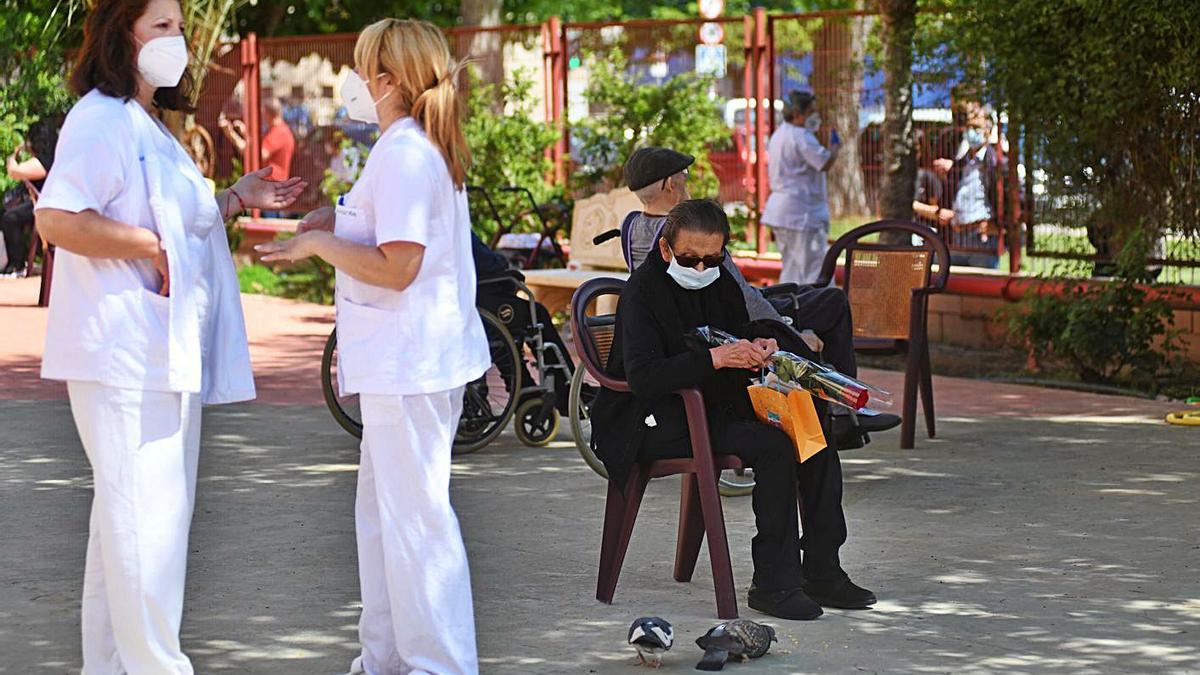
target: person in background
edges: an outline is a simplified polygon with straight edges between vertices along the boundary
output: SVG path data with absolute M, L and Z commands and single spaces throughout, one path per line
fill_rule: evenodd
M 917 130 L 914 134 L 914 143 L 917 166 L 917 176 L 912 208 L 918 222 L 938 231 L 950 225 L 955 212 L 945 207 L 945 178 L 947 174 L 945 167 L 936 162 L 928 168 L 926 164 L 931 158 L 928 139 L 924 130 Z
M 820 352 L 825 361 L 844 374 L 856 377 L 857 371 L 850 307 L 844 291 L 838 287 L 814 288 L 802 286 L 795 296 L 795 305 L 784 309 L 788 316 L 766 299 L 761 290 L 749 283 L 726 250 L 721 266 L 723 273 L 735 282 L 741 291 L 748 315 L 753 320 L 769 320 L 789 327 L 780 338 L 784 349 L 813 358 Z M 693 156 L 667 148 L 649 146 L 640 148 L 629 157 L 623 169 L 625 182 L 643 204 L 644 210 L 635 214 L 629 224 L 631 271 L 638 269 L 657 248 L 659 238 L 671 209 L 690 198 L 687 185 L 688 169 L 694 161 Z M 867 432 L 888 430 L 900 425 L 900 418 L 894 414 L 856 415 L 843 406 L 833 406 L 836 446 L 841 450 L 861 448 L 870 440 Z
M 816 135 L 823 122 L 815 107 L 816 97 L 809 91 L 793 91 L 789 95 L 783 109 L 784 123 L 777 128 L 768 143 L 770 193 L 760 218 L 762 223 L 771 227 L 782 257 L 783 268 L 779 279 L 781 283 L 812 284 L 818 279 L 828 245 L 830 222 L 827 195 L 827 173 L 839 156 L 840 140 L 835 129 L 831 133 L 830 147 L 823 146 Z
M 261 160 L 264 166 L 269 166 L 272 172 L 270 176 L 270 180 L 284 180 L 289 174 L 295 147 L 295 137 L 282 115 L 282 106 L 278 98 L 268 96 L 264 101 L 262 109 L 264 120 L 264 132 L 261 143 Z M 231 121 L 222 114 L 218 120 L 218 125 L 240 153 L 244 152 L 248 141 L 245 124 L 239 120 Z
M 999 265 L 999 226 L 995 219 L 997 199 L 997 176 L 1005 170 L 1004 162 L 999 160 L 997 150 L 988 142 L 993 128 L 990 115 L 981 107 L 975 107 L 969 114 L 961 143 L 954 159 L 941 158 L 936 162 L 937 169 L 957 174 L 957 187 L 953 201 L 952 243 L 956 246 L 979 250 L 951 252 L 951 264 L 996 269 Z
M 31 125 L 25 141 L 7 158 L 6 169 L 9 178 L 19 181 L 27 181 L 40 193 L 46 177 L 53 164 L 58 132 L 63 120 L 63 115 L 54 115 L 39 120 Z M 30 235 L 34 226 L 34 210 L 32 198 L 22 183 L 17 189 L 18 199 L 7 205 L 0 219 L 0 227 L 5 243 L 7 262 L 0 272 L 0 276 L 13 277 L 24 276 L 30 250 Z M 27 158 L 21 159 L 27 153 Z
M 752 500 L 757 532 L 750 545 L 754 569 L 748 601 L 751 608 L 782 619 L 811 620 L 822 614 L 822 606 L 857 610 L 876 604 L 875 594 L 854 584 L 841 566 L 838 552 L 848 536 L 842 501 L 842 475 L 838 453 L 827 448 L 798 465 L 793 444 L 783 430 L 756 420 L 747 390 L 753 371 L 763 367 L 778 348 L 769 320 L 751 322 L 739 286 L 722 265 L 730 235 L 727 217 L 719 205 L 707 200 L 687 200 L 671 209 L 656 247 L 625 285 L 617 305 L 615 334 L 606 369 L 615 378 L 628 381 L 628 392 L 601 389 L 591 411 L 596 454 L 604 463 L 613 485 L 623 491 L 634 463 L 693 456 L 687 419 L 677 390 L 692 387 L 702 389 L 714 453 L 736 455 L 756 472 Z M 688 333 L 700 326 L 716 327 L 748 339 L 710 349 L 689 344 Z

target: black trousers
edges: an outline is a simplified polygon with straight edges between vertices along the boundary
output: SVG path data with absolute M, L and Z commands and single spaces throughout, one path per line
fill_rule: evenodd
M 26 234 L 31 233 L 34 225 L 34 213 L 32 203 L 26 202 L 14 208 L 4 211 L 0 218 L 0 230 L 3 234 L 8 261 L 7 265 L 14 269 L 24 269 L 29 252 L 30 239 Z
M 533 323 L 528 300 L 520 297 L 507 284 L 488 284 L 479 288 L 476 301 L 477 306 L 491 312 L 503 322 L 520 348 Z M 574 374 L 574 366 L 566 346 L 544 306 L 536 303 L 536 321 L 542 325 L 544 343 L 556 345 L 565 362 L 568 375 L 557 368 L 550 370 L 550 375 L 554 380 L 556 406 L 562 415 L 568 414 L 569 377 Z M 548 367 L 563 363 L 553 349 L 546 349 L 545 362 Z M 527 383 L 535 382 L 523 359 L 521 363 L 523 381 Z
M 754 470 L 755 483 L 752 500 L 757 532 L 752 541 L 755 586 L 766 591 L 799 587 L 806 579 L 832 580 L 843 576 L 838 551 L 848 536 L 842 504 L 842 476 L 838 452 L 828 447 L 801 464 L 796 462 L 794 445 L 782 430 L 755 420 L 738 420 L 711 431 L 714 453 L 735 455 Z M 692 455 L 690 438 L 660 438 L 653 427 L 648 429 L 640 460 L 688 457 Z M 797 490 L 800 498 L 798 515 Z
M 843 374 L 857 378 L 857 368 L 853 342 L 853 326 L 849 302 L 844 290 L 834 287 L 803 289 L 797 297 L 798 309 L 788 312 L 797 330 L 812 330 L 824 343 L 823 356 L 825 361 Z

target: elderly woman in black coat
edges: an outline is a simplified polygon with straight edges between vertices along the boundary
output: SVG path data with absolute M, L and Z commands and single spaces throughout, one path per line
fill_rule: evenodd
M 633 273 L 620 298 L 616 320 L 616 334 L 608 362 L 609 375 L 629 381 L 631 392 L 601 391 L 591 411 L 596 451 L 614 482 L 623 487 L 635 462 L 690 456 L 692 452 L 683 405 L 673 391 L 698 385 L 704 393 L 714 452 L 736 455 L 755 470 L 753 502 L 757 531 L 752 543 L 754 575 L 747 603 L 754 609 L 784 619 L 814 619 L 822 613 L 821 607 L 865 608 L 875 603 L 875 595 L 853 583 L 842 569 L 837 552 L 847 537 L 841 502 L 842 480 L 838 455 L 831 447 L 798 465 L 791 441 L 781 429 L 756 421 L 746 388 L 754 370 L 763 367 L 776 349 L 783 325 L 768 321 L 750 322 L 739 286 L 720 267 L 729 238 L 729 222 L 718 204 L 705 200 L 688 200 L 671 210 L 654 253 Z M 694 344 L 687 336 L 695 328 L 707 325 L 754 339 L 711 348 Z M 797 489 L 802 497 L 803 539 L 797 512 Z

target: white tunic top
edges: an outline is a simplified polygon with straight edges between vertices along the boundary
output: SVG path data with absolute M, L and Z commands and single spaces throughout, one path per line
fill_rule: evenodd
M 336 236 L 369 246 L 400 241 L 418 243 L 425 248 L 422 265 L 413 283 L 402 292 L 372 285 L 337 270 L 336 295 L 340 389 L 345 393 L 392 395 L 428 394 L 455 388 L 481 376 L 491 364 L 484 329 L 475 306 L 476 278 L 471 253 L 470 220 L 466 190 L 456 190 L 442 155 L 413 118 L 403 118 L 392 124 L 374 145 L 358 182 L 339 202 L 335 230 Z
M 253 399 L 254 391 L 236 280 L 219 211 L 211 189 L 188 155 L 168 131 L 135 102 L 125 102 L 94 90 L 81 99 L 66 117 L 56 149 L 56 158 L 36 207 L 78 213 L 89 209 L 119 222 L 149 229 L 161 234 L 171 270 L 171 298 L 160 296 L 153 261 L 93 258 L 58 249 L 41 374 L 46 379 L 88 381 L 124 388 L 199 393 L 207 404 Z
M 830 223 L 827 195 L 826 174 L 821 170 L 830 158 L 830 151 L 822 146 L 814 134 L 806 128 L 784 122 L 772 135 L 768 145 L 770 193 L 761 217 L 762 222 L 773 228 L 792 230 L 828 230 Z

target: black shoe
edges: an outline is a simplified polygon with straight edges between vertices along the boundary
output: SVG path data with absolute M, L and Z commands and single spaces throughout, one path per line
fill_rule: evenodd
M 844 609 L 867 609 L 876 603 L 877 599 L 873 592 L 855 585 L 847 576 L 833 581 L 807 580 L 802 588 L 809 598 L 824 607 Z
M 865 429 L 855 423 L 854 418 L 849 415 L 834 416 L 832 426 L 834 443 L 839 451 L 858 449 L 863 447 L 870 442 L 870 438 Z
M 814 620 L 823 614 L 821 607 L 808 596 L 802 588 L 787 589 L 776 591 L 762 591 L 752 586 L 748 595 L 748 603 L 751 608 L 768 615 L 787 620 Z
M 888 413 L 880 413 L 876 415 L 857 415 L 859 427 L 864 431 L 869 432 L 876 432 L 890 430 L 900 425 L 902 420 L 900 416 Z

